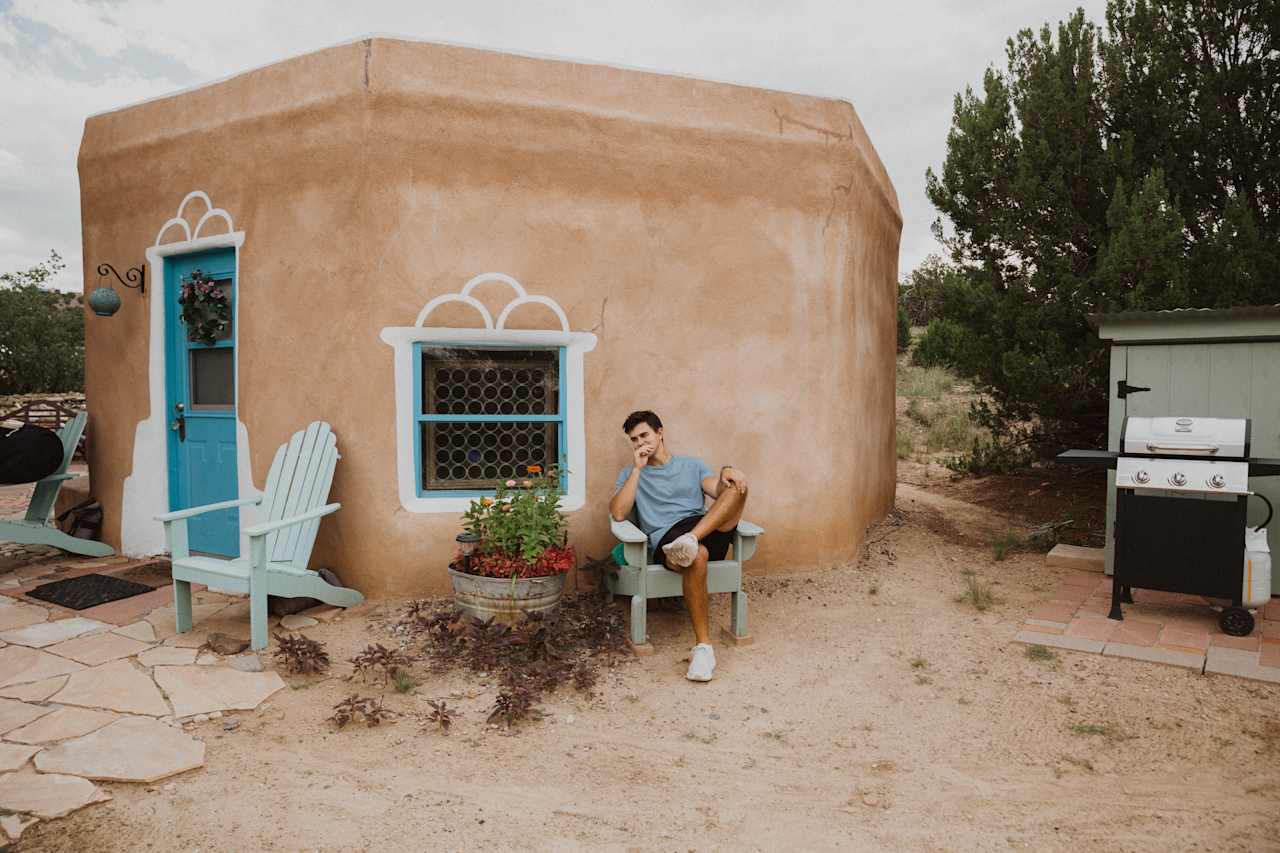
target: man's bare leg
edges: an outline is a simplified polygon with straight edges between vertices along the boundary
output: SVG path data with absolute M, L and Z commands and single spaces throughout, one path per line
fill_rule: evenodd
M 665 563 L 669 569 L 682 575 L 682 591 L 685 603 L 691 619 L 697 644 L 710 644 L 709 613 L 710 598 L 707 586 L 707 570 L 709 555 L 705 546 L 699 546 L 698 553 L 692 564 L 684 568 L 677 567 L 668 557 Z
M 734 487 L 726 485 L 706 513 L 693 528 L 691 532 L 700 541 L 712 532 L 719 531 L 730 531 L 735 529 L 742 515 L 747 497 L 747 489 L 740 491 Z

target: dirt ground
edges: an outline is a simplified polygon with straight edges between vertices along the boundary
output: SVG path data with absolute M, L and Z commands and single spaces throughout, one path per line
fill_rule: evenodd
M 1125 660 L 1067 653 L 1036 661 L 1010 639 L 1031 602 L 1056 581 L 1041 554 L 1021 552 L 994 563 L 989 542 L 1020 522 L 933 490 L 901 483 L 895 515 L 877 530 L 864 563 L 811 574 L 750 580 L 753 647 L 718 648 L 719 668 L 711 684 L 691 684 L 682 677 L 692 636 L 682 613 L 654 608 L 650 621 L 655 656 L 631 660 L 605 674 L 593 700 L 565 691 L 546 705 L 549 716 L 511 735 L 484 724 L 495 688 L 474 677 L 416 674 L 423 682 L 411 695 L 344 680 L 351 667 L 337 664 L 329 678 L 297 678 L 229 733 L 218 719 L 197 727 L 208 744 L 206 768 L 148 786 L 105 783 L 114 800 L 30 829 L 17 848 L 26 851 L 244 850 L 499 850 L 503 849 L 1032 851 L 1280 850 L 1280 687 Z M 387 621 L 404 603 L 382 602 L 307 633 L 326 642 L 335 661 L 344 661 L 372 641 L 395 641 Z M 395 724 L 335 732 L 325 720 L 334 702 L 355 691 L 380 694 L 403 716 Z M 966 569 L 993 583 L 999 602 L 984 613 L 954 601 Z M 444 697 L 465 712 L 449 735 L 421 729 L 427 699 Z M 716 601 L 717 619 L 727 621 L 727 602 Z

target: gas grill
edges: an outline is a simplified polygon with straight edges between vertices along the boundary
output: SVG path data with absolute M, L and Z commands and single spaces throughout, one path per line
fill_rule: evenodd
M 1244 608 L 1257 605 L 1249 592 L 1251 565 L 1246 555 L 1246 517 L 1250 477 L 1280 474 L 1280 460 L 1250 458 L 1250 420 L 1243 418 L 1158 417 L 1125 417 L 1118 451 L 1070 450 L 1056 457 L 1059 462 L 1104 465 L 1115 470 L 1114 570 L 1110 619 L 1123 619 L 1121 603 L 1132 603 L 1133 587 L 1204 596 L 1225 602 L 1219 621 L 1224 633 L 1240 636 L 1252 633 L 1255 618 Z M 1270 502 L 1266 519 L 1259 530 L 1271 519 Z M 1269 597 L 1269 576 L 1265 585 Z

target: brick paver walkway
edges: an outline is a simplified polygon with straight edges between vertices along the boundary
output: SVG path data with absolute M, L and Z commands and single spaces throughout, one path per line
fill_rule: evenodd
M 1246 637 L 1233 637 L 1220 632 L 1217 616 L 1204 597 L 1138 589 L 1133 590 L 1134 604 L 1123 604 L 1124 621 L 1109 620 L 1112 579 L 1093 573 L 1078 572 L 1065 575 L 1056 591 L 1032 609 L 1014 639 L 1019 642 L 1186 667 L 1207 674 L 1222 674 L 1280 683 L 1280 599 L 1275 599 L 1257 612 L 1254 632 Z

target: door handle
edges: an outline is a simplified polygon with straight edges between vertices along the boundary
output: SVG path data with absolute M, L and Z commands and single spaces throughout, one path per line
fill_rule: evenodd
M 185 414 L 184 416 L 185 406 L 181 403 L 175 404 L 176 417 L 171 421 L 170 428 L 177 431 L 180 442 L 185 442 Z
M 1129 385 L 1126 380 L 1121 379 L 1117 381 L 1117 397 L 1122 399 L 1127 397 L 1131 393 L 1147 392 L 1152 390 L 1148 387 Z

